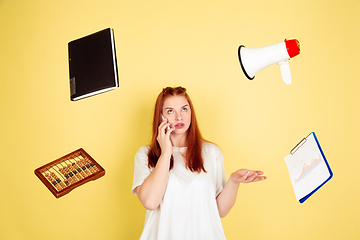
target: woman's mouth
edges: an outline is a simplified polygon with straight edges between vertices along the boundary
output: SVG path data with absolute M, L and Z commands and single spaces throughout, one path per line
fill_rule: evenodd
M 186 125 L 182 123 L 179 123 L 174 126 L 176 129 L 180 129 L 184 127 Z

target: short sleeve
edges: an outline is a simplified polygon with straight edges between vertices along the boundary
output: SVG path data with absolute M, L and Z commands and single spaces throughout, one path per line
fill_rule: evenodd
M 148 156 L 149 146 L 142 146 L 137 152 L 135 155 L 134 172 L 132 189 L 132 193 L 135 194 L 134 189 L 142 184 L 146 178 L 150 175 L 152 171 L 148 166 Z
M 225 173 L 224 162 L 224 160 L 223 155 L 221 151 L 217 146 L 216 150 L 217 154 L 216 155 L 216 167 L 217 171 L 216 176 L 216 197 L 221 193 L 227 181 Z

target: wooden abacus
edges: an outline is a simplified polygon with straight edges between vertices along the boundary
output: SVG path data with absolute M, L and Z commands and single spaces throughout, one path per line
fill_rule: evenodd
M 74 189 L 90 181 L 95 180 L 105 175 L 105 170 L 84 150 L 81 148 L 49 163 L 42 166 L 38 168 L 34 171 L 36 175 L 45 185 L 49 189 L 53 195 L 57 198 L 61 197 L 67 194 Z

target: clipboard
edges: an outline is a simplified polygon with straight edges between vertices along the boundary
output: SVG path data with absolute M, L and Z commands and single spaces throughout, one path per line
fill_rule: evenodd
M 307 137 L 303 139 L 290 151 L 289 155 L 285 157 L 285 161 L 287 166 L 294 191 L 297 200 L 302 203 L 306 200 L 318 190 L 327 182 L 333 177 L 333 173 L 324 154 L 322 149 L 316 136 L 314 132 L 311 132 Z

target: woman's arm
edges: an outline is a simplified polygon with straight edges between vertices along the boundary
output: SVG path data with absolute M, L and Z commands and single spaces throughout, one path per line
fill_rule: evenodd
M 165 192 L 167 186 L 168 178 L 169 168 L 171 153 L 169 154 L 162 154 L 159 159 L 153 171 L 145 180 L 142 185 L 138 186 L 135 190 L 138 197 L 140 201 L 145 208 L 149 210 L 153 210 L 157 208 L 161 202 Z
M 171 128 L 165 134 L 165 129 L 170 125 L 164 120 L 159 126 L 159 134 L 157 140 L 161 148 L 161 154 L 153 171 L 144 181 L 140 186 L 136 187 L 135 191 L 140 201 L 145 208 L 149 210 L 154 210 L 158 207 L 162 200 L 165 193 L 168 181 L 168 177 L 170 164 L 170 160 L 172 153 L 172 145 L 170 139 L 170 134 L 175 129 Z
M 241 169 L 231 174 L 229 179 L 226 184 L 222 192 L 218 195 L 217 199 L 217 203 L 219 214 L 221 218 L 225 217 L 229 212 L 235 203 L 237 195 L 238 190 L 240 183 L 247 183 L 260 181 L 266 179 L 266 177 L 264 176 L 258 176 L 263 174 L 263 172 L 261 171 L 253 171 L 245 169 Z

